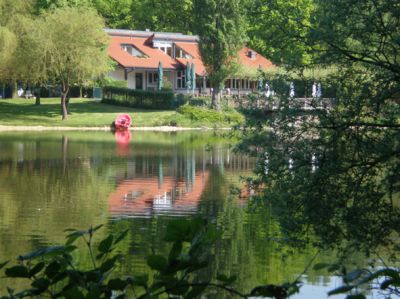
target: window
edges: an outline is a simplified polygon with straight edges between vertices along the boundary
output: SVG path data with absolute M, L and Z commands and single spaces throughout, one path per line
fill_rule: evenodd
M 186 80 L 185 71 L 178 71 L 177 74 L 177 86 L 178 90 L 180 88 L 185 88 L 186 86 Z
M 141 58 L 143 58 L 147 56 L 142 52 L 132 45 L 128 44 L 121 44 L 121 48 L 128 53 L 133 56 Z
M 175 54 L 175 58 L 181 58 L 188 59 L 192 59 L 193 57 L 183 50 L 181 48 L 177 47 L 176 46 Z
M 163 47 L 165 46 L 161 47 L 158 47 L 158 49 L 162 51 L 166 54 L 172 57 L 172 47 L 168 46 Z
M 151 84 L 156 84 L 158 81 L 158 73 L 156 72 L 152 72 L 148 73 L 148 83 Z
M 255 51 L 251 50 L 249 52 L 248 50 L 247 56 L 253 60 L 257 59 L 256 58 L 257 53 Z

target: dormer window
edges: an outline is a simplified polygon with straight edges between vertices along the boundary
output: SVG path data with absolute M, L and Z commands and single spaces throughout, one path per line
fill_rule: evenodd
M 133 56 L 141 58 L 148 57 L 145 54 L 132 45 L 128 44 L 121 44 L 121 48 L 126 52 Z
M 194 58 L 182 49 L 178 47 L 176 47 L 175 52 L 175 58 L 182 58 L 187 59 L 191 59 Z
M 247 54 L 249 58 L 252 58 L 250 59 L 255 60 L 256 58 L 257 53 L 255 51 L 251 50 L 249 50 Z

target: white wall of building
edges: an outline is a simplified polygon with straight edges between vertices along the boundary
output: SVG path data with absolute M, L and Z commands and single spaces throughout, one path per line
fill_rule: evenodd
M 122 68 L 118 68 L 113 71 L 107 74 L 109 75 L 109 76 L 115 80 L 121 81 L 125 81 L 124 70 Z
M 131 72 L 129 72 L 127 78 L 127 87 L 131 89 L 135 89 L 136 87 L 135 76 L 135 72 L 133 71 Z

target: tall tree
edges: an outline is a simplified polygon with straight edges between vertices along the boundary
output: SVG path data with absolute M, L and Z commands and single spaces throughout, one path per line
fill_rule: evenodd
M 21 34 L 25 27 L 25 23 L 30 23 L 28 22 L 32 7 L 32 0 L 0 0 L 0 77 L 0 81 L 9 83 L 13 88 L 13 93 L 15 96 L 16 86 L 15 88 L 17 79 L 15 69 L 15 55 L 18 48 L 18 44 L 20 40 Z
M 202 59 L 205 65 L 210 82 L 213 89 L 212 96 L 212 105 L 214 109 L 220 110 L 220 92 L 223 87 L 224 81 L 233 73 L 237 63 L 236 59 L 238 51 L 243 45 L 245 40 L 243 12 L 242 0 L 194 0 L 193 11 L 195 24 L 197 24 L 196 30 L 199 37 L 199 48 Z
M 102 19 L 95 10 L 88 7 L 61 7 L 47 12 L 41 17 L 36 19 L 25 35 L 19 51 L 20 77 L 27 73 L 35 82 L 53 82 L 61 85 L 61 96 L 62 118 L 66 119 L 68 114 L 66 103 L 70 88 L 74 84 L 81 84 L 86 81 L 92 80 L 109 70 L 109 59 L 106 51 L 108 43 L 108 37 L 103 30 L 104 24 Z
M 132 5 L 132 16 L 134 29 L 145 29 L 147 28 L 154 31 L 178 32 L 187 33 L 192 33 L 193 29 L 193 18 L 192 14 L 193 0 L 171 0 L 167 1 L 163 0 L 133 0 L 135 5 Z
M 133 24 L 136 19 L 132 12 L 133 8 L 137 6 L 136 5 L 135 0 L 94 0 L 93 4 L 99 13 L 105 20 L 106 26 L 111 28 L 124 29 L 134 29 Z
M 249 42 L 252 47 L 271 59 L 275 63 L 279 65 L 283 64 L 287 66 L 296 67 L 303 67 L 313 62 L 313 56 L 316 45 L 311 38 L 311 25 L 313 24 L 314 14 L 316 9 L 315 0 L 294 0 L 290 1 L 280 0 L 249 0 L 246 4 L 248 27 Z
M 338 1 L 318 0 L 318 25 L 315 29 L 315 37 L 322 41 L 326 46 L 327 51 L 325 57 L 328 61 L 343 62 L 361 62 L 363 65 L 390 72 L 395 80 L 399 81 L 400 77 L 400 63 L 398 59 L 400 52 L 400 6 L 398 1 L 394 0 L 344 0 Z

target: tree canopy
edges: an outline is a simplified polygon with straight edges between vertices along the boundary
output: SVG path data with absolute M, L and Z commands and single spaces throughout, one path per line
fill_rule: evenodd
M 220 109 L 219 98 L 220 91 L 223 87 L 224 80 L 234 73 L 234 69 L 237 65 L 236 60 L 238 51 L 243 45 L 245 38 L 243 13 L 241 0 L 194 0 L 195 24 L 203 24 L 196 29 L 199 36 L 199 48 L 202 59 L 206 67 L 213 91 L 212 96 L 212 106 L 218 110 Z

